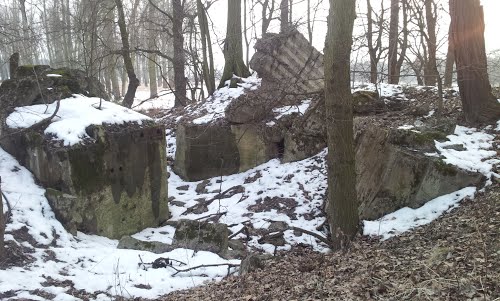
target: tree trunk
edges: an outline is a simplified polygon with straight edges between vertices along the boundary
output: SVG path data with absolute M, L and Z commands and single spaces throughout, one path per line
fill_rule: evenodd
M 261 11 L 262 17 L 262 24 L 261 33 L 263 37 L 267 32 L 269 25 L 273 18 L 274 10 L 275 0 L 271 0 L 271 5 L 269 8 L 269 0 L 265 0 L 261 3 L 262 7 L 262 13 Z M 228 0 L 230 4 L 232 1 Z M 269 10 L 269 16 L 268 13 L 267 13 Z M 241 0 L 237 0 L 235 1 L 239 1 Z
M 228 0 L 228 15 L 226 39 L 224 49 L 225 65 L 219 88 L 224 86 L 226 81 L 232 79 L 233 75 L 241 77 L 247 77 L 251 75 L 243 60 L 242 39 L 241 16 L 241 0 Z
M 211 44 L 211 40 L 206 13 L 206 12 L 201 0 L 197 0 L 197 6 L 199 23 L 200 31 L 202 46 L 202 52 L 203 60 L 202 64 L 203 76 L 205 84 L 207 88 L 208 94 L 211 95 L 215 92 L 215 73 L 214 68 L 213 53 Z M 245 32 L 245 38 L 246 36 L 246 30 Z M 248 50 L 247 53 L 248 56 Z
M 1 194 L 1 176 L 0 179 L 0 259 L 3 258 L 5 252 L 4 243 L 5 223 L 4 215 L 3 210 L 3 198 Z
M 288 0 L 281 0 L 280 7 L 280 32 L 284 32 L 289 28 L 290 24 L 288 19 L 289 17 L 289 13 Z
M 172 0 L 172 14 L 173 18 L 172 22 L 173 40 L 173 61 L 174 81 L 175 107 L 184 106 L 187 104 L 186 89 L 185 64 L 184 44 L 183 29 L 182 27 L 184 18 L 183 1 L 181 0 Z
M 20 56 L 18 52 L 15 53 L 10 56 L 9 61 L 9 70 L 11 80 L 16 78 L 17 69 L 19 65 Z
M 359 219 L 356 191 L 356 180 L 353 125 L 352 96 L 350 88 L 350 56 L 352 44 L 352 35 L 355 16 L 355 0 L 330 0 L 330 13 L 328 19 L 328 28 L 324 51 L 325 79 L 325 101 L 327 117 L 328 151 L 328 219 L 331 231 L 331 236 L 334 249 L 346 248 L 349 242 L 357 232 Z
M 399 23 L 399 13 L 400 9 L 399 4 L 400 0 L 391 0 L 391 6 L 390 13 L 391 11 L 389 30 L 389 38 L 388 61 L 388 80 L 390 84 L 399 84 L 399 74 L 397 74 L 398 52 Z
M 484 31 L 485 30 L 483 8 L 478 0 L 450 0 L 451 30 L 450 38 L 455 48 L 455 57 L 457 72 L 457 79 L 460 90 L 462 105 L 467 123 L 475 124 L 495 122 L 500 118 L 500 104 L 492 94 L 487 69 L 487 62 L 485 50 Z
M 444 80 L 444 87 L 449 88 L 452 86 L 454 65 L 455 61 L 453 44 L 451 40 L 452 39 L 449 39 L 448 44 L 448 48 L 447 52 L 445 69 Z M 449 35 L 450 36 L 451 34 L 451 26 L 450 24 Z
M 426 63 L 425 72 L 425 82 L 427 86 L 436 86 L 438 78 L 437 69 L 437 61 L 436 56 L 437 46 L 436 27 L 436 23 L 437 15 L 435 4 L 433 0 L 425 0 L 424 4 L 425 6 L 427 29 L 427 37 L 428 59 Z
M 148 72 L 150 92 L 150 97 L 152 98 L 157 96 L 158 94 L 157 78 L 156 76 L 157 72 L 156 67 L 156 60 L 157 58 L 155 54 L 149 54 L 147 62 L 148 66 Z M 156 48 L 154 29 L 152 25 L 149 25 L 148 32 L 148 48 L 153 50 L 155 46 Z M 155 10 L 153 6 L 149 5 L 148 9 L 148 13 L 150 20 L 155 20 Z
M 399 58 L 397 62 L 395 76 L 395 82 L 396 80 L 398 84 L 400 80 L 400 75 L 403 64 L 406 57 L 406 52 L 408 48 L 408 37 L 409 33 L 408 26 L 409 21 L 408 20 L 409 0 L 402 0 L 403 23 L 402 34 L 403 35 L 401 43 L 401 48 Z M 381 22 L 380 28 L 382 29 L 382 24 Z
M 313 25 L 311 21 L 311 0 L 307 0 L 307 22 L 308 36 L 309 44 L 312 45 L 313 35 Z
M 123 105 L 126 107 L 131 108 L 135 97 L 136 90 L 140 83 L 135 73 L 132 60 L 130 54 L 130 48 L 128 38 L 127 28 L 126 28 L 124 12 L 123 8 L 123 4 L 121 0 L 115 0 L 117 8 L 118 14 L 118 24 L 120 31 L 122 43 L 122 54 L 124 61 L 125 68 L 129 81 L 127 90 L 123 100 Z

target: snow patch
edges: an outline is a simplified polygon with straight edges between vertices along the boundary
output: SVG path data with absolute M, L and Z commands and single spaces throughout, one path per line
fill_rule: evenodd
M 363 235 L 379 236 L 383 239 L 387 239 L 405 232 L 422 225 L 428 224 L 446 212 L 459 206 L 459 202 L 468 197 L 473 198 L 476 191 L 476 187 L 468 187 L 452 193 L 438 197 L 428 202 L 421 207 L 416 209 L 405 207 L 387 215 L 375 221 L 363 221 L 364 226 Z
M 74 95 L 74 97 L 61 100 L 59 110 L 49 126 L 45 130 L 45 134 L 50 134 L 54 135 L 56 139 L 64 141 L 64 145 L 74 145 L 80 143 L 84 139 L 89 137 L 84 130 L 91 125 L 114 124 L 122 124 L 128 122 L 136 122 L 142 125 L 142 121 L 151 120 L 150 118 L 134 111 L 116 104 L 97 98 L 91 98 L 80 95 Z M 7 117 L 7 125 L 11 128 L 27 128 L 47 118 L 51 117 L 56 108 L 56 102 L 48 105 L 41 104 L 16 108 L 14 112 Z

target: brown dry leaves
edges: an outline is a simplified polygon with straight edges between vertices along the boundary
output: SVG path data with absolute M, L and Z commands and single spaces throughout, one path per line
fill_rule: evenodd
M 364 237 L 356 238 L 348 252 L 323 255 L 298 247 L 290 252 L 282 254 L 266 262 L 265 269 L 240 277 L 231 277 L 219 282 L 185 291 L 176 292 L 159 299 L 164 301 L 171 300 L 494 300 L 500 296 L 500 187 L 496 186 L 489 192 L 473 201 L 467 201 L 459 208 L 433 223 L 401 236 L 382 242 Z

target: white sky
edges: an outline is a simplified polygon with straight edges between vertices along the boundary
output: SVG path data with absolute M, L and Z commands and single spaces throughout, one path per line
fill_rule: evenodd
M 484 7 L 486 28 L 485 32 L 486 48 L 488 52 L 496 49 L 500 49 L 500 35 L 497 33 L 500 28 L 500 0 L 480 0 Z M 329 2 L 328 0 L 311 0 L 312 6 L 321 1 L 320 7 L 315 18 L 313 44 L 318 50 L 323 51 L 325 35 L 326 35 L 326 19 Z M 209 12 L 210 17 L 214 24 L 217 34 L 218 35 L 211 40 L 216 41 L 221 41 L 225 38 L 225 34 L 227 10 L 227 0 L 222 0 L 217 2 L 212 7 Z M 293 5 L 294 21 L 303 24 L 306 22 L 306 10 L 307 0 L 294 0 Z M 438 39 L 445 41 L 448 28 L 449 16 L 442 14 L 441 24 L 438 24 Z M 279 32 L 279 21 L 273 21 L 269 28 L 268 32 Z M 216 55 L 216 65 L 224 64 L 222 55 Z M 363 8 L 366 4 L 366 0 L 357 0 L 357 6 Z M 260 11 L 258 11 L 259 5 L 257 5 L 255 14 L 257 23 L 260 19 Z M 448 0 L 439 0 L 445 9 L 448 10 Z M 307 35 L 307 29 L 304 24 L 299 30 L 303 33 Z M 441 55 L 445 55 L 446 49 L 445 44 L 441 49 Z M 256 29 L 258 37 L 260 35 L 260 24 L 258 24 Z M 372 1 L 374 6 L 380 3 L 380 0 Z M 250 57 L 253 53 L 253 42 L 251 46 Z M 247 0 L 247 4 L 253 2 Z M 247 21 L 251 24 L 250 20 Z
M 486 46 L 487 50 L 500 49 L 500 36 L 498 32 L 500 28 L 500 20 L 499 16 L 500 10 L 500 0 L 481 0 L 484 8 L 485 16 L 485 34 Z

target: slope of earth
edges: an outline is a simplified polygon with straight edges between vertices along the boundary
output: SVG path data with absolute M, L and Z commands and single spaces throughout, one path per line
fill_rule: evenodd
M 363 237 L 356 238 L 349 250 L 344 253 L 321 254 L 302 248 L 296 248 L 291 252 L 283 253 L 265 262 L 263 269 L 241 276 L 234 276 L 219 282 L 185 291 L 178 291 L 164 297 L 162 301 L 173 300 L 499 300 L 500 294 L 500 206 L 500 185 L 493 185 L 489 191 L 473 200 L 464 201 L 461 207 L 450 212 L 434 222 L 407 233 L 381 242 Z

